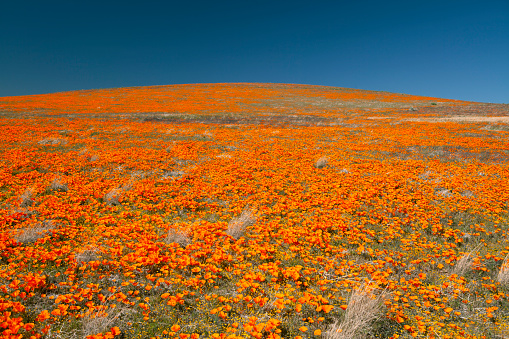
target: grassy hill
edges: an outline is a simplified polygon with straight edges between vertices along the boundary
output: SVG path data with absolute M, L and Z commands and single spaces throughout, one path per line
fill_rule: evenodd
M 283 84 L 197 84 L 92 90 L 0 98 L 0 332 L 4 338 L 357 338 L 502 338 L 509 335 L 508 199 L 509 106 L 342 88 Z

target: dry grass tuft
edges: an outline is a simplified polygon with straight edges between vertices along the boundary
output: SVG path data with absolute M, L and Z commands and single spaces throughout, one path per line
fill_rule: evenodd
M 21 200 L 20 205 L 21 208 L 26 208 L 32 206 L 34 203 L 33 194 L 34 196 L 34 188 L 27 188 L 24 192 L 20 197 L 19 199 Z
M 25 244 L 29 243 L 33 243 L 42 238 L 43 238 L 49 234 L 51 230 L 55 229 L 55 223 L 50 220 L 38 224 L 34 227 L 32 227 L 25 229 L 19 234 L 14 237 L 15 240 L 21 243 Z
M 234 218 L 229 222 L 227 231 L 225 232 L 236 240 L 238 240 L 242 236 L 244 232 L 246 227 L 253 225 L 256 221 L 256 217 L 250 207 L 246 206 L 239 217 Z
M 122 190 L 120 189 L 114 188 L 104 195 L 103 199 L 105 203 L 109 206 L 115 206 L 120 205 L 120 203 L 119 198 L 120 198 L 122 194 Z
M 78 264 L 79 265 L 83 263 L 86 263 L 99 260 L 99 249 L 94 247 L 82 251 L 78 253 L 75 257 L 75 259 Z
M 53 181 L 48 188 L 49 190 L 61 192 L 67 192 L 68 190 L 68 186 L 62 182 L 61 178 L 59 177 L 53 180 Z
M 173 150 L 176 144 L 177 143 L 173 142 L 164 150 L 168 153 L 171 153 Z M 167 132 L 168 134 L 168 131 Z
M 314 167 L 320 169 L 326 167 L 328 164 L 328 158 L 326 157 L 321 157 L 321 158 L 317 160 L 317 161 L 314 165 Z
M 82 319 L 83 329 L 83 337 L 94 335 L 108 331 L 113 327 L 114 323 L 122 314 L 122 310 L 118 310 L 115 308 L 107 311 L 105 310 L 97 310 L 93 312 L 87 312 Z
M 509 283 L 509 260 L 508 262 L 509 256 L 506 256 L 502 264 L 497 276 L 497 281 L 502 285 L 508 285 Z
M 475 252 L 477 248 L 467 254 L 463 255 L 457 262 L 453 269 L 452 268 L 451 274 L 455 274 L 459 276 L 463 276 L 465 274 L 471 269 L 474 258 L 473 258 L 471 254 Z
M 181 231 L 173 229 L 170 229 L 164 241 L 167 244 L 176 243 L 184 247 L 185 247 L 191 243 L 189 236 L 187 231 Z
M 457 262 L 452 271 L 452 274 L 457 274 L 455 275 L 461 276 L 465 274 L 466 272 L 470 270 L 473 260 L 474 259 L 470 257 L 470 254 L 461 257 Z
M 329 339 L 346 339 L 361 338 L 365 337 L 366 331 L 369 330 L 371 323 L 378 318 L 383 304 L 383 300 L 386 296 L 386 293 L 384 292 L 377 296 L 373 292 L 373 288 L 365 284 L 354 290 L 348 304 L 346 311 L 345 317 L 341 323 L 337 321 L 331 325 L 329 329 L 324 334 L 324 338 Z
M 144 172 L 139 171 L 131 173 L 129 180 L 125 183 L 119 188 L 122 191 L 128 191 L 132 190 L 135 184 L 139 179 L 143 179 L 145 176 Z
M 67 144 L 67 142 L 65 139 L 53 138 L 45 138 L 47 139 L 40 140 L 38 143 L 41 145 L 52 145 Z

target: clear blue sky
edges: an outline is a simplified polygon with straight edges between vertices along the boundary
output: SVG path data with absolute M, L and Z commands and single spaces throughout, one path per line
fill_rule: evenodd
M 308 84 L 346 87 L 485 102 L 509 103 L 509 0 L 374 1 L 276 1 L 107 1 L 21 1 L 3 1 L 0 11 L 0 96 L 35 94 L 72 90 L 135 86 L 196 83 L 257 82 Z

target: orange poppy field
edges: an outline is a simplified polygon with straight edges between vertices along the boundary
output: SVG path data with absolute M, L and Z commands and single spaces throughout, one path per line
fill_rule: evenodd
M 90 90 L 0 98 L 0 338 L 177 338 L 181 339 L 212 338 L 300 339 L 315 338 L 509 338 L 509 276 L 508 209 L 509 105 L 480 103 L 333 87 L 275 84 L 198 84 Z

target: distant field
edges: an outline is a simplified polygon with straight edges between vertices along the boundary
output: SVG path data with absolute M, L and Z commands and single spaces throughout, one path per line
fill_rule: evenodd
M 199 84 L 78 91 L 0 99 L 0 338 L 191 338 L 296 338 L 509 338 L 509 181 L 509 105 L 480 103 L 333 87 L 275 84 Z

